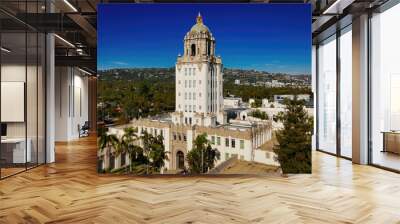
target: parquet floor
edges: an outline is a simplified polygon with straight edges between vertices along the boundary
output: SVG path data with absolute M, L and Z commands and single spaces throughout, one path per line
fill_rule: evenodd
M 96 172 L 96 156 L 95 139 L 89 138 L 78 142 L 57 145 L 57 163 L 40 167 L 7 179 L 0 181 L 0 223 L 158 223 L 310 223 L 400 223 L 400 175 L 381 170 L 373 167 L 353 165 L 348 161 L 317 152 L 313 153 L 313 175 L 295 175 L 287 177 L 276 177 L 206 178 L 202 177 L 180 178 L 152 178 L 117 176 L 98 176 Z

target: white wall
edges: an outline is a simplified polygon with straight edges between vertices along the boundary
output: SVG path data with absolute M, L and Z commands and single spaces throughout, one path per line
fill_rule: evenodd
M 70 67 L 56 67 L 55 98 L 55 124 L 56 128 L 55 139 L 57 141 L 67 141 L 79 138 L 78 125 L 82 126 L 86 120 L 88 122 L 88 78 L 81 72 L 78 69 Z
M 280 166 L 279 162 L 275 161 L 274 157 L 276 156 L 275 153 L 271 152 L 272 151 L 259 150 L 255 150 L 254 161 L 260 163 L 271 165 Z

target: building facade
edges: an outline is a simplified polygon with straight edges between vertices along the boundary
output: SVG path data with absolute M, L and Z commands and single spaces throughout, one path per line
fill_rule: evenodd
M 212 34 L 207 27 L 203 23 L 201 15 L 199 13 L 196 23 L 184 37 L 184 54 L 178 57 L 176 64 L 176 111 L 173 115 L 173 122 L 176 124 L 183 124 L 207 126 L 213 126 L 226 123 L 226 116 L 223 111 L 223 71 L 222 58 L 215 56 L 215 40 Z
M 154 136 L 163 135 L 164 146 L 169 158 L 165 163 L 163 172 L 174 173 L 189 167 L 185 158 L 193 146 L 193 142 L 197 136 L 205 133 L 211 145 L 219 151 L 220 157 L 216 164 L 217 165 L 233 157 L 242 160 L 256 162 L 269 165 L 280 166 L 275 160 L 275 154 L 270 150 L 263 149 L 263 145 L 271 139 L 272 135 L 271 121 L 237 120 L 231 120 L 228 124 L 227 116 L 224 111 L 223 92 L 223 67 L 221 57 L 215 56 L 215 40 L 210 31 L 203 23 L 201 15 L 199 14 L 194 25 L 184 38 L 184 54 L 178 57 L 176 65 L 176 107 L 175 112 L 154 118 L 143 118 L 133 120 L 128 124 L 110 127 L 109 134 L 113 134 L 119 137 L 123 135 L 125 127 L 133 127 L 137 132 L 138 136 L 146 132 Z M 99 152 L 99 166 L 103 169 L 113 170 L 129 164 L 128 155 L 124 154 L 116 155 L 112 152 Z M 141 139 L 136 144 L 142 145 Z

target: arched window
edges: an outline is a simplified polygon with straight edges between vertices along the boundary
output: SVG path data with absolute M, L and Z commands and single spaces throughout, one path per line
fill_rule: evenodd
M 191 56 L 195 56 L 196 54 L 196 48 L 195 44 L 192 44 L 191 47 Z
M 210 51 L 211 50 L 210 46 L 210 42 L 207 42 L 207 54 L 210 55 L 211 54 Z
M 184 153 L 182 151 L 178 151 L 176 155 L 177 167 L 177 169 L 184 169 Z

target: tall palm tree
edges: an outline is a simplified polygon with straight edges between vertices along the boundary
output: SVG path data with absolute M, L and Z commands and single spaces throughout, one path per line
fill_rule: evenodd
M 149 158 L 149 154 L 151 149 L 150 147 L 152 143 L 152 135 L 145 131 L 141 137 L 141 138 L 143 142 L 143 152 L 145 157 L 148 158 Z M 146 174 L 150 173 L 149 172 L 149 161 L 147 161 L 146 164 Z
M 140 146 L 136 144 L 136 141 L 140 139 L 139 138 L 137 134 L 136 135 L 137 129 L 130 127 L 124 129 L 124 134 L 121 138 L 121 153 L 124 152 L 128 153 L 130 161 L 129 170 L 129 172 L 132 172 L 133 162 L 137 159 L 143 154 L 143 150 Z
M 120 146 L 120 144 L 119 140 L 116 135 L 112 134 L 108 134 L 107 132 L 102 132 L 99 138 L 99 148 L 102 153 L 105 150 L 103 149 L 107 149 L 106 154 L 108 157 L 111 152 L 111 148 L 114 148 L 115 150 L 119 150 Z
M 220 152 L 215 148 L 213 149 L 208 139 L 207 140 L 207 136 L 204 132 L 204 134 L 198 135 L 194 141 L 194 148 L 188 152 L 187 157 L 188 165 L 189 163 L 190 172 L 195 174 L 199 174 L 208 172 L 210 169 L 214 168 L 216 162 L 220 157 Z
M 159 135 L 155 137 L 152 135 L 146 132 L 144 132 L 142 137 L 141 138 L 143 142 L 143 148 L 144 156 L 148 159 L 146 165 L 146 174 L 149 174 L 155 172 L 160 172 L 161 168 L 165 165 L 165 160 L 168 160 L 167 152 L 165 152 L 165 147 L 163 141 L 163 136 Z
M 165 147 L 163 141 L 163 136 L 159 135 L 155 137 L 152 136 L 151 141 L 150 149 L 151 149 L 149 153 L 149 159 L 151 163 L 151 167 L 153 168 L 155 172 L 160 172 L 161 168 L 165 165 L 165 160 L 168 160 L 167 152 L 165 151 Z

